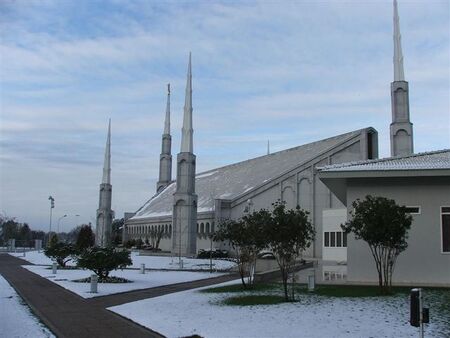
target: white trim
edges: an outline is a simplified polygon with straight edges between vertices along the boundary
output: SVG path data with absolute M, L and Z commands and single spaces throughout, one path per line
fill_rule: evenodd
M 440 236 L 441 254 L 448 255 L 450 255 L 450 251 L 443 251 L 443 231 L 442 216 L 445 215 L 450 215 L 450 212 L 443 212 L 443 208 L 450 208 L 450 205 L 446 205 L 448 206 L 440 206 L 439 212 L 440 211 L 439 215 L 440 223 L 440 230 L 439 228 Z
M 421 206 L 408 206 L 410 205 L 404 207 L 409 208 L 418 208 L 418 212 L 411 212 L 408 214 L 413 215 L 420 215 L 421 213 Z

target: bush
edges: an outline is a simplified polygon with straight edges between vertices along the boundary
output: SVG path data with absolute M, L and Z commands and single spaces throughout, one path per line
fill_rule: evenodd
M 45 248 L 44 252 L 46 256 L 53 259 L 57 262 L 59 266 L 64 267 L 66 266 L 66 264 L 72 257 L 73 256 L 77 254 L 77 250 L 76 249 L 73 245 L 65 243 L 55 242 L 57 243 L 51 242 L 51 246 L 50 244 L 47 248 Z
M 129 252 L 125 250 L 123 251 L 115 251 L 114 248 L 107 248 L 93 247 L 85 250 L 78 256 L 77 266 L 83 268 L 91 270 L 99 277 L 99 280 L 104 280 L 108 278 L 110 271 L 125 267 L 132 264 Z
M 83 225 L 80 229 L 79 233 L 77 238 L 76 245 L 79 250 L 81 250 L 94 246 L 95 242 L 95 236 L 90 225 Z
M 136 241 L 134 239 L 130 239 L 126 241 L 125 246 L 127 248 L 131 248 L 136 245 Z
M 210 251 L 211 250 L 206 250 L 200 249 L 198 253 L 197 258 L 201 259 L 220 258 L 229 258 L 228 251 L 224 250 L 218 250 L 218 249 Z

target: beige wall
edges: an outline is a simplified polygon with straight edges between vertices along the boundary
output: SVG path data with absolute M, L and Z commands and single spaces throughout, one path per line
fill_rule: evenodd
M 420 285 L 443 285 L 450 286 L 450 254 L 442 254 L 441 249 L 441 235 L 440 206 L 450 206 L 450 178 L 430 178 L 412 177 L 408 178 L 350 179 L 348 183 L 347 198 L 349 209 L 352 202 L 358 198 L 362 199 L 368 194 L 392 198 L 399 204 L 407 206 L 421 206 L 421 215 L 413 215 L 413 222 L 409 233 L 408 248 L 399 257 L 394 271 L 393 282 L 397 284 Z M 376 269 L 373 258 L 366 243 L 361 240 L 356 241 L 350 234 L 348 240 L 347 258 L 348 266 L 348 280 L 358 282 L 377 282 Z

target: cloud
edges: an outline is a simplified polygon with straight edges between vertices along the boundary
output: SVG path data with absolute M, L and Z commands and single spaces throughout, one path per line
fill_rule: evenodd
M 172 85 L 172 154 L 179 151 L 187 57 L 189 51 L 193 51 L 195 149 L 198 160 L 197 166 L 200 171 L 265 154 L 267 138 L 275 151 L 372 125 L 379 131 L 380 155 L 385 156 L 389 154 L 390 86 L 392 79 L 392 1 L 330 1 L 321 2 L 285 2 L 281 5 L 264 2 L 163 3 L 144 1 L 3 1 L 0 5 L 1 56 L 0 149 L 1 208 L 14 216 L 25 217 L 33 226 L 47 226 L 46 194 L 58 194 L 58 212 L 95 215 L 108 118 L 112 118 L 113 133 L 112 148 L 114 203 L 117 214 L 135 209 L 153 194 L 157 175 L 167 82 Z M 447 1 L 401 2 L 399 6 L 406 76 L 410 83 L 411 115 L 414 121 L 416 150 L 429 150 L 449 147 L 449 94 L 450 90 L 449 5 Z M 30 205 L 25 212 L 20 204 Z

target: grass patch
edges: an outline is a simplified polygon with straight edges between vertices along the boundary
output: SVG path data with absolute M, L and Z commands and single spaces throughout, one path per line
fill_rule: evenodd
M 408 294 L 411 290 L 408 288 L 396 287 L 392 288 L 392 294 L 382 294 L 377 286 L 367 286 L 345 285 L 317 285 L 314 292 L 309 292 L 306 287 L 300 287 L 296 288 L 296 293 L 307 294 L 313 294 L 330 297 L 376 297 L 385 296 L 389 297 L 398 294 Z
M 246 295 L 244 296 L 237 296 L 228 298 L 223 301 L 223 304 L 227 305 L 236 306 L 242 306 L 263 305 L 271 305 L 275 304 L 284 303 L 285 301 L 284 297 L 275 295 Z
M 218 287 L 209 288 L 207 289 L 201 290 L 202 293 L 228 293 L 249 292 L 264 291 L 277 289 L 281 288 L 279 284 L 264 283 L 251 285 L 244 288 L 242 284 L 240 283 L 238 284 L 230 285 Z

